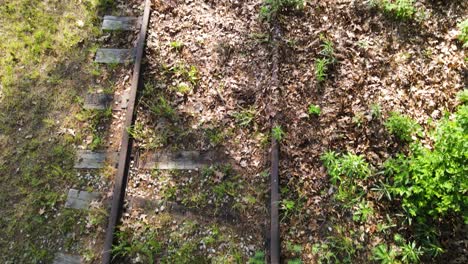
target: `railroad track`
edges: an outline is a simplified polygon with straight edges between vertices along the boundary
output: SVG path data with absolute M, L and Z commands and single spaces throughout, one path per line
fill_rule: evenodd
M 105 16 L 102 26 L 103 30 L 131 31 L 139 29 L 136 47 L 131 49 L 123 49 L 113 48 L 99 49 L 96 53 L 95 62 L 109 64 L 134 62 L 130 90 L 119 99 L 118 109 L 125 110 L 119 153 L 115 153 L 84 151 L 78 153 L 79 158 L 75 168 L 80 169 L 97 169 L 102 168 L 103 164 L 110 161 L 117 166 L 117 171 L 115 176 L 111 206 L 102 254 L 102 263 L 107 264 L 112 262 L 113 258 L 112 249 L 116 239 L 116 232 L 121 218 L 125 201 L 133 205 L 157 203 L 157 201 L 140 200 L 134 197 L 126 197 L 126 191 L 132 158 L 132 138 L 129 133 L 129 129 L 134 125 L 136 113 L 136 104 L 137 92 L 141 83 L 142 62 L 151 10 L 151 0 L 145 0 L 145 7 L 142 17 L 123 17 Z M 280 263 L 279 203 L 279 143 L 272 137 L 270 152 L 271 157 L 270 178 L 270 217 L 269 240 L 265 243 L 269 246 L 268 263 Z M 204 153 L 196 151 L 182 151 L 174 153 L 156 153 L 147 159 L 143 159 L 136 164 L 145 170 L 156 167 L 160 170 L 188 170 L 197 169 L 207 165 L 211 165 L 217 157 L 216 153 Z M 98 198 L 99 194 L 86 192 L 72 189 L 69 193 L 66 206 L 74 208 L 88 208 L 91 201 Z M 92 109 L 106 109 L 112 100 L 112 96 L 101 94 L 89 94 L 86 99 L 85 108 Z M 274 45 L 273 54 L 272 84 L 273 90 L 278 90 L 278 59 L 279 31 L 273 30 Z M 54 263 L 78 263 L 75 258 L 64 255 L 59 255 Z M 185 212 L 189 210 L 175 204 L 165 203 L 168 208 L 174 212 Z M 275 125 L 274 114 L 271 119 L 271 127 Z

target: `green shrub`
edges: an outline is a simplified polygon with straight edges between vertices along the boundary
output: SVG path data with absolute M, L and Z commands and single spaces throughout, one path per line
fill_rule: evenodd
M 413 134 L 420 131 L 420 126 L 413 120 L 409 117 L 401 114 L 397 112 L 390 112 L 390 116 L 384 124 L 388 131 L 392 134 L 398 138 L 403 141 L 411 141 Z
M 468 47 L 468 19 L 466 19 L 457 25 L 460 31 L 460 35 L 459 33 L 458 38 L 463 44 L 463 47 Z
M 394 194 L 402 199 L 402 206 L 411 217 L 415 217 L 421 222 L 425 222 L 427 215 L 437 218 L 445 216 L 450 213 L 463 214 L 464 219 L 468 221 L 468 200 L 467 196 L 468 188 L 468 106 L 463 104 L 451 118 L 446 117 L 438 126 L 433 135 L 433 148 L 429 149 L 418 143 L 414 143 L 411 148 L 411 152 L 407 157 L 400 155 L 396 158 L 385 163 L 386 173 L 393 176 L 393 186 L 391 190 Z

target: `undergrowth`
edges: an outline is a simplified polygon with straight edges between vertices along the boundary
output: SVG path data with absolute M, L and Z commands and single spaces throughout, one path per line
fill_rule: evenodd
M 362 156 L 351 154 L 338 154 L 332 151 L 325 152 L 321 158 L 334 188 L 333 200 L 337 200 L 344 212 L 350 212 L 354 223 L 360 225 L 375 221 L 376 204 L 388 211 L 396 205 L 398 212 L 393 216 L 387 215 L 388 224 L 380 222 L 377 229 L 388 237 L 387 228 L 396 232 L 394 222 L 398 222 L 400 231 L 404 230 L 404 236 L 394 232 L 394 241 L 385 240 L 372 249 L 369 259 L 381 263 L 418 263 L 423 258 L 428 259 L 439 256 L 444 251 L 439 240 L 441 233 L 436 230 L 443 224 L 468 223 L 468 201 L 467 197 L 468 187 L 468 119 L 468 106 L 465 99 L 458 99 L 461 103 L 456 112 L 443 118 L 429 134 L 431 142 L 430 147 L 417 138 L 412 138 L 413 133 L 421 130 L 420 126 L 410 118 L 393 112 L 384 125 L 400 140 L 411 142 L 407 153 L 401 153 L 385 161 L 383 166 L 374 168 L 369 165 Z M 320 252 L 319 263 L 330 263 L 339 258 L 352 260 L 360 254 L 351 252 L 346 256 L 342 256 L 342 247 L 333 249 L 333 244 L 328 243 L 315 245 L 314 252 Z M 366 191 L 371 181 L 376 186 L 370 190 L 376 195 L 369 196 Z M 464 91 L 458 96 L 463 98 Z M 381 199 L 385 197 L 387 201 Z

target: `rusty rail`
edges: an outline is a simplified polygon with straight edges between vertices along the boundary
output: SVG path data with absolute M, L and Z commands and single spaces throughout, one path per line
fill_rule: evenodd
M 150 15 L 151 4 L 151 0 L 145 0 L 145 4 L 144 13 L 136 49 L 136 55 L 131 85 L 130 96 L 127 108 L 125 121 L 122 134 L 121 146 L 118 167 L 114 185 L 111 211 L 107 228 L 102 255 L 102 260 L 103 264 L 108 264 L 111 262 L 112 252 L 112 247 L 114 239 L 114 233 L 117 225 L 120 220 L 128 177 L 132 142 L 127 129 L 133 125 L 134 121 L 134 111 L 137 92 L 139 84 L 141 67 Z

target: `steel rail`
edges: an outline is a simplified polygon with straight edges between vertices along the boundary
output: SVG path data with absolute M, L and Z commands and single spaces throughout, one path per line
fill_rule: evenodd
M 151 7 L 151 0 L 145 0 L 145 4 L 144 13 L 136 49 L 136 54 L 131 85 L 130 95 L 127 108 L 125 122 L 123 127 L 119 161 L 114 186 L 111 210 L 102 253 L 102 264 L 109 264 L 112 259 L 112 247 L 115 236 L 114 235 L 116 227 L 119 222 L 121 216 L 126 187 L 128 178 L 132 141 L 127 129 L 133 125 L 134 121 L 134 113 L 136 97 L 140 79 L 141 66 L 143 57 L 147 31 L 149 22 Z

